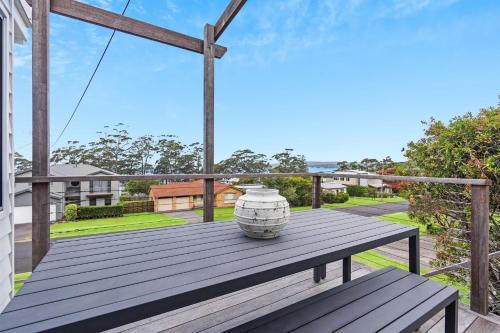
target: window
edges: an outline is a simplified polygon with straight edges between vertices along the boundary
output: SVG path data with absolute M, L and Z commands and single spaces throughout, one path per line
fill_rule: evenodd
M 91 181 L 90 184 L 90 192 L 111 192 L 111 181 Z
M 350 181 L 350 178 L 346 178 L 346 181 Z
M 80 186 L 80 182 L 76 181 L 71 181 L 70 183 L 71 187 L 76 187 Z
M 89 201 L 89 205 L 92 206 L 96 206 L 96 198 L 90 198 Z
M 235 193 L 225 193 L 224 196 L 224 203 L 231 204 L 236 202 L 237 198 L 237 194 Z
M 110 206 L 112 203 L 111 198 L 105 198 L 105 204 L 106 206 Z

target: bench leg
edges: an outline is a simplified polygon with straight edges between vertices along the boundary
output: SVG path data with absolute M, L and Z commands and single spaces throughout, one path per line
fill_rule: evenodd
M 321 280 L 326 278 L 326 264 L 322 264 L 313 268 L 313 274 L 314 282 L 319 283 Z
M 457 333 L 458 331 L 458 301 L 454 301 L 449 305 L 445 308 L 445 333 Z
M 343 283 L 345 283 L 351 280 L 351 256 L 350 256 L 343 259 Z
M 321 279 L 321 266 L 317 266 L 313 268 L 313 276 L 314 282 L 319 283 Z
M 409 237 L 409 270 L 410 272 L 415 274 L 420 275 L 420 261 L 419 240 L 419 235 L 417 234 L 414 236 Z

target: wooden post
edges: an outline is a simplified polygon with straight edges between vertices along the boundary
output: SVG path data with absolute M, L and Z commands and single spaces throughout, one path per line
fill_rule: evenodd
M 471 310 L 484 315 L 488 315 L 488 293 L 489 271 L 489 258 L 488 254 L 489 250 L 489 186 L 472 185 L 471 232 Z
M 204 171 L 205 174 L 213 174 L 214 170 L 214 25 L 206 24 L 204 28 Z M 204 222 L 209 222 L 214 220 L 214 179 L 204 179 L 204 211 L 203 218 Z
M 49 20 L 50 0 L 40 0 L 33 3 L 32 12 L 33 27 L 32 38 L 32 161 L 32 176 L 49 176 L 49 49 Z M 50 242 L 49 230 L 50 216 L 50 182 L 34 183 L 32 187 L 32 268 L 34 269 L 49 250 Z
M 313 180 L 312 199 L 312 208 L 315 209 L 321 208 L 321 185 L 322 179 L 321 181 L 321 176 L 313 176 Z

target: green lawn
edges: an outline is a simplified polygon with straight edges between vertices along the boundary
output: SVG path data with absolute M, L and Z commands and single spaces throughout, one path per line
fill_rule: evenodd
M 122 217 L 97 219 L 85 220 L 81 220 L 73 222 L 62 222 L 51 225 L 50 232 L 50 238 L 72 237 L 109 233 L 138 230 L 186 224 L 185 220 L 179 218 L 169 217 L 163 214 L 149 213 L 138 213 L 136 214 L 128 214 Z
M 16 295 L 21 288 L 26 280 L 31 276 L 31 272 L 27 272 L 25 273 L 21 273 L 15 274 L 15 290 L 14 288 Z
M 352 258 L 358 262 L 375 268 L 380 269 L 384 268 L 388 266 L 393 266 L 399 268 L 403 270 L 408 271 L 408 264 L 382 255 L 377 252 L 373 250 L 371 250 L 355 255 Z M 459 283 L 451 279 L 443 274 L 431 277 L 431 280 L 450 286 L 457 288 L 459 290 L 461 302 L 465 304 L 470 304 L 470 297 L 469 293 L 470 291 L 468 286 L 462 283 Z M 422 266 L 421 271 L 421 275 L 426 273 L 430 270 Z
M 387 198 L 377 198 L 377 199 L 362 197 L 350 197 L 348 202 L 344 203 L 334 204 L 326 204 L 322 205 L 322 208 L 328 208 L 333 209 L 340 208 L 344 208 L 363 205 L 377 205 L 387 203 L 400 202 L 405 200 L 399 197 Z M 226 221 L 234 219 L 234 208 L 214 208 L 214 219 L 217 221 Z M 290 211 L 301 211 L 310 210 L 312 206 L 306 206 L 302 207 L 292 207 Z M 201 216 L 203 215 L 203 209 L 197 209 L 196 213 Z
M 382 220 L 394 223 L 417 227 L 420 229 L 420 235 L 428 235 L 427 226 L 416 222 L 412 220 L 406 212 L 400 212 L 398 213 L 388 214 L 377 217 Z

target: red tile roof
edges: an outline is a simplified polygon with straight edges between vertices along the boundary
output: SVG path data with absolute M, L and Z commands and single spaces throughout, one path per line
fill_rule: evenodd
M 195 180 L 197 181 L 185 182 L 179 182 L 162 185 L 152 185 L 150 188 L 150 197 L 154 198 L 158 198 L 177 197 L 182 196 L 203 195 L 203 180 Z M 237 190 L 241 192 L 242 191 L 230 185 L 220 183 L 216 181 L 214 184 L 214 190 L 215 194 L 216 194 L 228 188 L 232 188 Z

